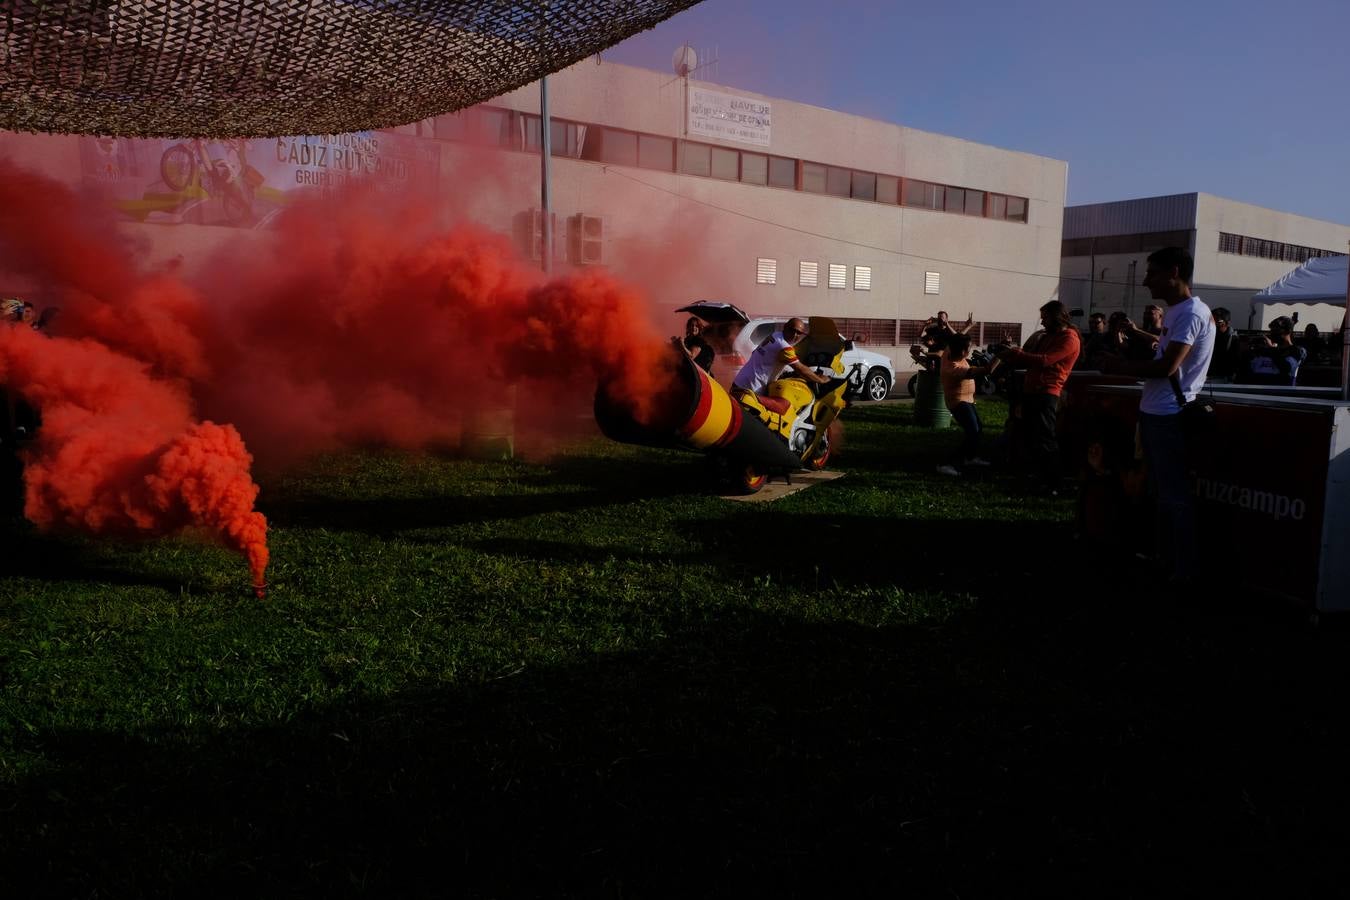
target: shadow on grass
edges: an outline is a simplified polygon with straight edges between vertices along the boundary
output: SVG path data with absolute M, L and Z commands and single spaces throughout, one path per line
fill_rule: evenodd
M 407 531 L 525 518 L 541 514 L 569 512 L 633 501 L 655 499 L 706 492 L 706 471 L 698 457 L 675 454 L 616 459 L 580 456 L 562 457 L 546 471 L 525 471 L 508 479 L 484 478 L 513 484 L 518 493 L 451 493 L 403 498 L 379 494 L 361 497 L 279 492 L 262 505 L 271 522 L 280 527 L 312 527 L 338 531 L 352 531 L 384 537 Z
M 1034 594 L 1048 562 L 1070 545 L 1072 524 L 1037 520 L 1034 540 L 1029 540 L 1027 525 L 1013 521 L 948 518 L 924 519 L 789 511 L 769 508 L 753 519 L 754 532 L 768 538 L 769 551 L 761 541 L 753 554 L 746 554 L 745 523 L 719 518 L 692 521 L 687 531 L 706 548 L 697 558 L 738 571 L 750 566 L 784 580 L 821 586 L 871 586 L 891 584 L 908 589 L 943 590 L 975 594 Z M 1001 584 L 991 583 L 989 572 L 1000 572 Z
M 158 587 L 177 592 L 183 585 L 182 579 L 156 575 L 128 568 L 123 560 L 108 558 L 107 549 L 118 544 L 106 542 L 97 549 L 81 545 L 80 541 L 58 534 L 41 534 L 29 523 L 17 521 L 0 525 L 0 540 L 4 548 L 0 558 L 0 577 L 25 577 L 54 582 L 85 583 L 101 585 Z
M 985 609 L 938 623 L 876 629 L 800 622 L 749 612 L 681 631 L 650 653 L 608 657 L 457 690 L 434 686 L 312 714 L 282 726 L 248 731 L 127 735 L 74 731 L 31 738 L 59 769 L 0 795 L 0 849 L 15 896 L 293 896 L 844 896 L 904 889 L 921 896 L 1122 895 L 1149 893 L 1182 862 L 1212 889 L 1266 867 L 1300 868 L 1341 850 L 1340 820 L 1348 798 L 1341 752 L 1350 733 L 1331 677 L 1346 674 L 1342 640 L 1233 617 L 1218 627 L 1183 616 L 1159 626 L 1156 606 L 1129 620 L 1061 598 L 1059 605 L 1026 608 L 1016 617 Z

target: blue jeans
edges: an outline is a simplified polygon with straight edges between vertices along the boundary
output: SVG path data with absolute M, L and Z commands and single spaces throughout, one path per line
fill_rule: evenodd
M 964 439 L 960 447 L 955 461 L 958 465 L 978 456 L 979 450 L 979 438 L 982 428 L 975 404 L 968 402 L 961 402 L 951 409 L 952 417 L 962 429 L 964 433 Z
M 1156 548 L 1159 561 L 1179 577 L 1192 577 L 1199 573 L 1194 507 L 1187 470 L 1182 416 L 1145 414 L 1140 412 L 1139 425 L 1149 480 L 1156 502 Z

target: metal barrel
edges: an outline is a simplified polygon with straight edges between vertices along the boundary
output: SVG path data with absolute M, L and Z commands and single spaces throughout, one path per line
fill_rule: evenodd
M 914 408 L 914 420 L 916 425 L 936 429 L 949 427 L 951 420 L 951 414 L 947 407 L 940 377 L 937 373 L 925 369 L 919 373 Z
M 705 452 L 721 454 L 734 461 L 759 466 L 767 470 L 794 470 L 802 468 L 801 460 L 789 450 L 785 442 L 758 419 L 743 414 L 743 409 L 722 386 L 681 353 L 674 382 L 666 395 L 664 407 L 650 424 L 636 420 L 630 405 L 616 398 L 613 383 L 603 383 L 596 389 L 595 416 L 602 433 L 615 441 L 656 447 L 684 447 Z
M 513 385 L 502 389 L 499 399 L 491 405 L 480 408 L 471 408 L 465 412 L 461 434 L 461 452 L 467 457 L 483 460 L 510 460 L 514 455 L 516 389 Z

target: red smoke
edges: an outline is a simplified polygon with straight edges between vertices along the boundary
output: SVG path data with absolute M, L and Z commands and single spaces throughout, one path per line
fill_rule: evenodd
M 467 416 L 503 405 L 513 387 L 516 430 L 578 428 L 599 379 L 647 420 L 671 379 L 672 356 L 650 321 L 644 297 L 600 270 L 582 271 L 547 280 L 519 259 L 507 238 L 473 226 L 439 227 L 431 204 L 358 190 L 336 199 L 304 198 L 283 212 L 272 231 L 231 235 L 203 266 L 145 272 L 136 262 L 145 253 L 64 186 L 0 162 L 0 266 L 40 284 L 40 305 L 60 305 L 59 339 L 45 340 L 24 329 L 8 329 L 0 348 L 0 378 L 42 411 L 44 427 L 27 461 L 27 516 L 41 526 L 63 525 L 100 533 L 159 534 L 194 524 L 248 555 L 257 582 L 266 563 L 265 522 L 251 507 L 256 493 L 244 444 L 274 461 L 355 442 L 421 449 L 455 440 Z M 194 422 L 194 416 L 232 423 L 238 428 Z
M 202 289 L 213 318 L 209 339 L 211 379 L 198 385 L 197 396 L 210 414 L 237 423 L 253 446 L 272 458 L 356 441 L 416 449 L 453 440 L 463 419 L 473 411 L 502 405 L 505 388 L 516 384 L 516 428 L 552 427 L 587 408 L 597 379 L 622 373 L 634 399 L 644 398 L 659 380 L 660 343 L 646 316 L 643 296 L 601 272 L 579 272 L 547 281 L 520 261 L 508 239 L 471 225 L 437 231 L 427 210 L 415 203 L 357 191 L 337 202 L 311 197 L 286 210 L 277 225 L 278 237 L 238 259 L 239 246 L 228 248 L 207 267 Z
M 266 520 L 252 508 L 258 489 L 248 473 L 252 460 L 234 427 L 192 421 L 186 396 L 172 385 L 150 379 L 141 365 L 96 343 L 59 338 L 49 340 L 26 327 L 0 326 L 0 383 L 41 410 L 42 424 L 25 463 L 25 515 L 39 527 L 68 527 L 94 534 L 159 535 L 190 527 L 200 528 L 247 557 L 255 584 L 262 584 L 267 563 Z

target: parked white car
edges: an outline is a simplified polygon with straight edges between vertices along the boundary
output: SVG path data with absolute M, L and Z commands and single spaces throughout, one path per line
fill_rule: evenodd
M 728 385 L 756 347 L 775 331 L 780 331 L 790 316 L 750 317 L 733 304 L 722 301 L 700 300 L 676 310 L 696 316 L 709 324 L 703 335 L 715 349 L 717 355 L 714 365 L 714 377 Z M 895 368 L 891 359 L 883 354 L 859 349 L 846 339 L 842 361 L 847 374 L 855 364 L 861 364 L 861 389 L 854 394 L 858 399 L 881 400 L 887 397 L 895 379 Z

